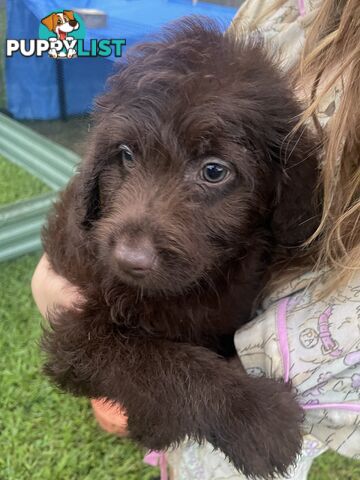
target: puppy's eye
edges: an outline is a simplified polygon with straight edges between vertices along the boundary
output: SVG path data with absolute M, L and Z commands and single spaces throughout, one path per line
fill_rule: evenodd
M 119 147 L 119 152 L 121 160 L 126 167 L 131 168 L 134 166 L 135 162 L 135 158 L 133 153 L 129 147 L 123 144 L 122 143 Z
M 219 183 L 225 179 L 228 175 L 229 174 L 229 170 L 223 165 L 219 163 L 211 162 L 209 162 L 204 165 L 202 169 L 202 178 L 206 181 L 210 183 Z

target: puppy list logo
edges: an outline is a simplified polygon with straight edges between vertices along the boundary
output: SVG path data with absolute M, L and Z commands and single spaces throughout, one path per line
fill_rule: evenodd
M 6 42 L 6 56 L 11 57 L 16 52 L 26 57 L 41 57 L 46 54 L 53 58 L 95 57 L 97 56 L 106 57 L 113 55 L 116 57 L 122 57 L 122 47 L 126 45 L 126 39 L 91 39 L 89 49 L 85 49 L 84 42 L 86 31 L 84 23 L 81 16 L 71 10 L 60 10 L 52 13 L 42 19 L 39 28 L 39 39 L 32 39 L 28 40 L 22 39 L 8 39 Z

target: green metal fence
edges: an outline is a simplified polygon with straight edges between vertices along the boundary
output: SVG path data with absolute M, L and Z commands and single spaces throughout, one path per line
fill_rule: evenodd
M 68 180 L 73 175 L 76 165 L 80 162 L 80 157 L 71 151 L 53 142 L 15 121 L 0 113 L 0 154 L 13 163 L 26 170 L 31 174 L 39 179 L 51 188 L 52 192 L 4 206 L 0 208 L 0 261 L 4 261 L 41 248 L 40 231 L 49 210 L 59 190 L 64 187 Z

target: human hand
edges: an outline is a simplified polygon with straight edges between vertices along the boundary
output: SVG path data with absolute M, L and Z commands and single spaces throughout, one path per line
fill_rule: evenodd
M 34 272 L 31 283 L 33 297 L 38 308 L 42 316 L 48 320 L 48 314 L 56 305 L 66 309 L 77 308 L 78 303 L 84 299 L 78 289 L 64 278 L 54 272 L 51 267 L 47 256 L 45 253 L 41 258 Z M 108 432 L 123 436 L 127 436 L 127 419 L 126 414 L 119 406 L 107 404 L 105 399 L 93 399 L 91 403 L 96 418 L 100 426 Z
M 67 309 L 76 308 L 76 305 L 84 299 L 78 289 L 64 278 L 54 272 L 51 267 L 47 256 L 45 253 L 41 258 L 34 272 L 31 283 L 33 297 L 38 308 L 42 316 L 47 319 L 48 317 L 48 312 L 57 306 Z

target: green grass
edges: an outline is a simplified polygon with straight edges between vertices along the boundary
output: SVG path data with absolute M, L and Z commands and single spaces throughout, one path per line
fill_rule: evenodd
M 310 472 L 309 480 L 360 480 L 360 462 L 341 456 L 333 452 L 327 452 L 315 460 L 315 461 Z
M 38 342 L 40 335 L 40 317 L 32 300 L 30 290 L 30 280 L 38 258 L 38 255 L 27 255 L 15 261 L 0 264 L 0 406 L 0 480 L 150 480 L 158 475 L 158 471 L 142 464 L 142 453 L 132 443 L 102 433 L 95 423 L 87 400 L 74 398 L 60 393 L 50 385 L 41 373 L 41 359 L 38 347 Z
M 15 165 L 0 155 L 0 205 L 5 205 L 17 201 L 33 197 L 37 195 L 51 191 L 49 187 L 36 178 L 31 175 L 23 169 Z

